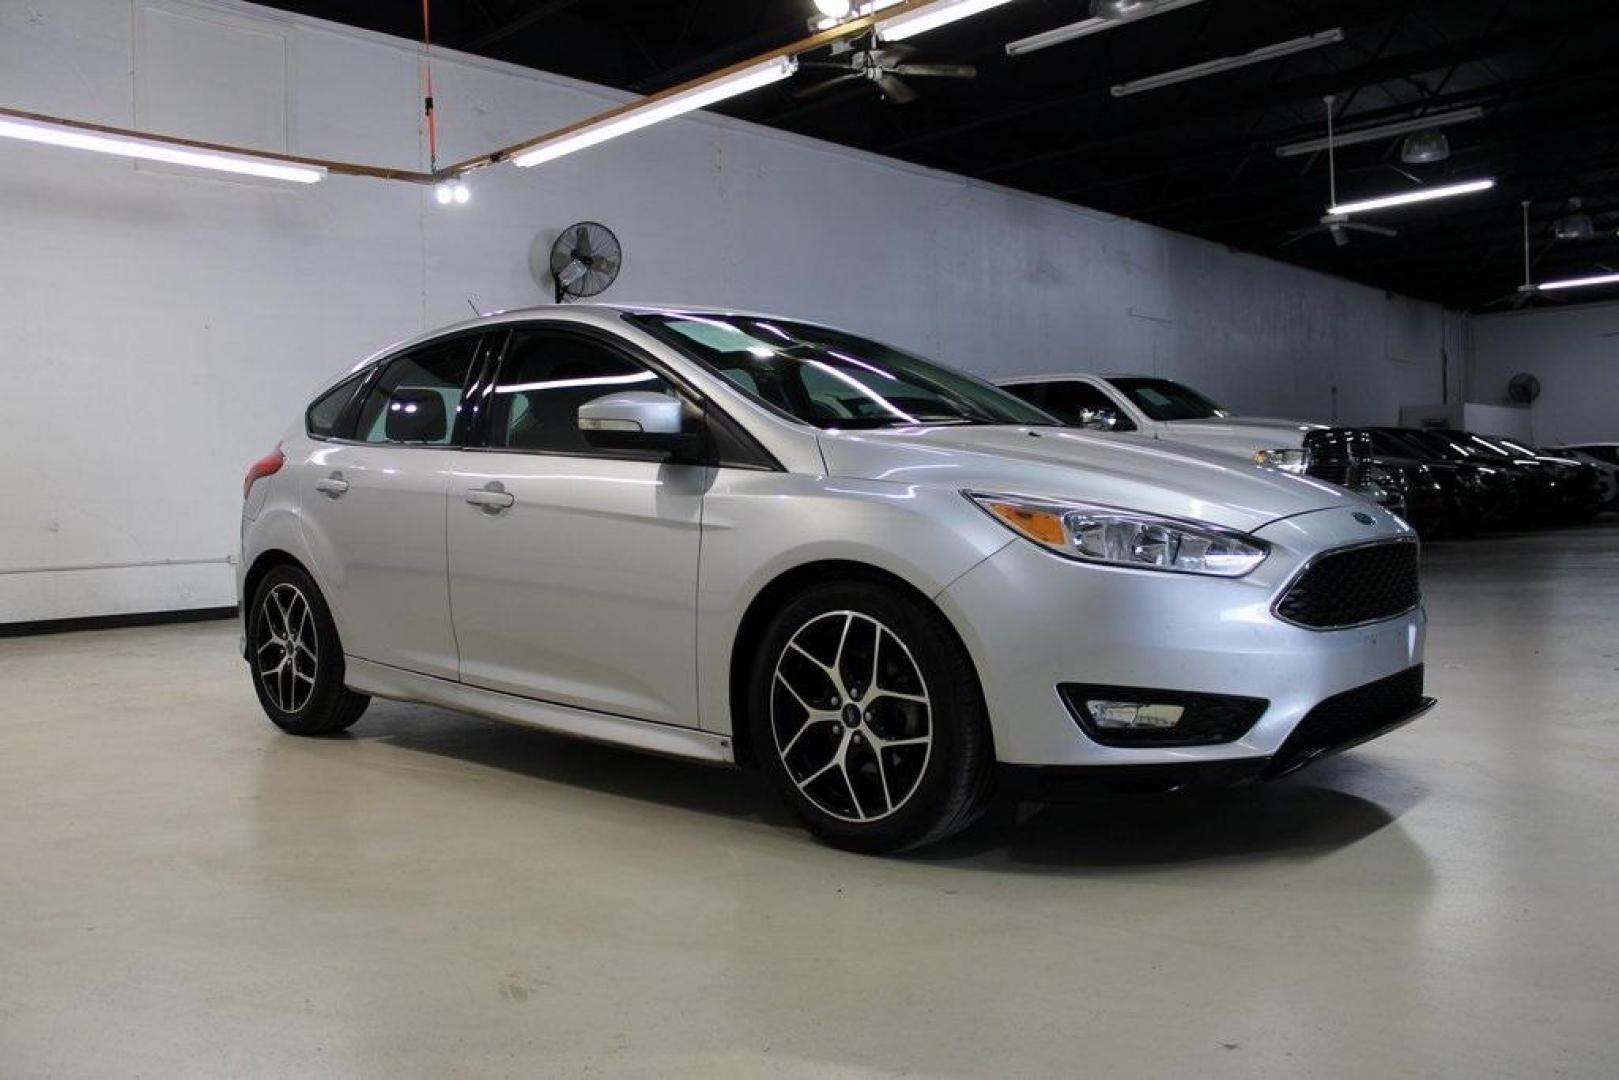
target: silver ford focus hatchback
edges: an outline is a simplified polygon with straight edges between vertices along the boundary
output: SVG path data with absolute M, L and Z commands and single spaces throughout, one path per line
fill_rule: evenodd
M 1161 441 L 1064 429 L 1050 416 L 981 380 L 846 332 L 794 320 L 707 310 L 570 306 L 501 313 L 428 334 L 370 358 L 322 393 L 245 480 L 239 579 L 246 658 L 260 703 L 273 722 L 294 735 L 328 735 L 354 724 L 372 696 L 422 702 L 669 755 L 762 768 L 812 833 L 851 850 L 892 851 L 940 839 L 972 822 L 1000 782 L 1044 799 L 1077 780 L 1114 779 L 1168 786 L 1276 777 L 1425 712 L 1417 540 L 1401 519 L 1336 487 Z

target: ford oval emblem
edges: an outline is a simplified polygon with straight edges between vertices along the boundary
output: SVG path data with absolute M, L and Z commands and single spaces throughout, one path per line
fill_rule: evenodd
M 1375 525 L 1375 519 L 1370 515 L 1364 512 L 1357 511 L 1352 514 L 1357 521 L 1364 525 L 1369 526 Z

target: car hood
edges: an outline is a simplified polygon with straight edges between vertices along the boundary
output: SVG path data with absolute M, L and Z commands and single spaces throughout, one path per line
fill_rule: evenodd
M 1265 449 L 1298 449 L 1303 447 L 1305 437 L 1310 431 L 1326 429 L 1325 425 L 1269 417 L 1222 417 L 1213 419 L 1167 421 L 1164 425 L 1167 437 L 1222 452 L 1251 457 L 1255 451 Z
M 1360 499 L 1333 485 L 1236 461 L 1224 455 L 1154 439 L 1051 427 L 976 426 L 968 427 L 930 427 L 823 433 L 820 443 L 829 475 L 925 486 L 992 491 L 1088 501 L 1251 531 L 1280 518 L 1335 506 L 1360 505 Z

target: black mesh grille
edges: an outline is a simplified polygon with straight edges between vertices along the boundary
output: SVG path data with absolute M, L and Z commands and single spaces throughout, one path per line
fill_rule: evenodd
M 1413 717 L 1429 703 L 1423 696 L 1424 670 L 1421 664 L 1400 673 L 1331 697 L 1314 707 L 1296 727 L 1272 759 L 1266 775 L 1276 776 L 1293 771 L 1324 755 L 1361 743 Z
M 1420 603 L 1417 544 L 1409 542 L 1393 542 L 1350 549 L 1321 556 L 1298 578 L 1276 606 L 1276 614 L 1292 623 L 1316 629 L 1344 627 L 1390 618 L 1410 609 Z

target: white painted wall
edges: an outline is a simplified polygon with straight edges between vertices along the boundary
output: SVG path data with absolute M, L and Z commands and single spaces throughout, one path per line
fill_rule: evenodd
M 1474 348 L 1470 385 L 1471 399 L 1505 405 L 1508 381 L 1517 373 L 1527 372 L 1539 377 L 1543 392 L 1528 411 L 1534 440 L 1545 445 L 1592 441 L 1619 441 L 1619 302 L 1567 308 L 1551 307 L 1479 317 L 1474 320 Z
M 579 218 L 610 223 L 627 248 L 626 269 L 606 300 L 718 303 L 828 320 L 992 375 L 1094 367 L 1151 371 L 1182 378 L 1241 411 L 1310 418 L 1393 422 L 1401 403 L 1439 398 L 1441 345 L 1450 347 L 1453 398 L 1461 374 L 1460 321 L 1437 308 L 1126 221 L 708 115 L 677 121 L 536 170 L 495 167 L 476 176 L 470 207 L 442 209 L 417 187 L 344 177 L 298 189 L 190 175 L 23 144 L 0 144 L 0 373 L 8 406 L 0 449 L 0 622 L 229 603 L 240 479 L 247 463 L 270 449 L 318 382 L 387 342 L 466 315 L 469 295 L 489 309 L 546 302 L 529 271 L 529 248 Z M 0 104 L 92 120 L 279 145 L 294 152 L 410 167 L 425 165 L 413 45 L 232 2 L 167 0 L 0 0 Z M 571 120 L 620 99 L 608 91 L 473 58 L 440 55 L 434 64 L 444 160 L 456 160 Z M 183 565 L 40 570 L 174 560 Z

